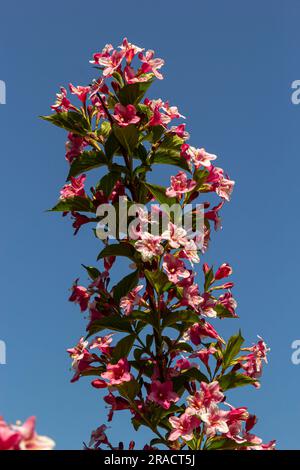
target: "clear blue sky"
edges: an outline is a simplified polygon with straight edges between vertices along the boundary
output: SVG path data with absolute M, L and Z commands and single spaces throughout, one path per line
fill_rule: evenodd
M 291 363 L 291 341 L 300 338 L 298 282 L 300 256 L 298 247 L 300 107 L 290 104 L 290 83 L 300 78 L 299 31 L 300 4 L 297 0 L 281 1 L 200 0 L 191 2 L 153 0 L 148 4 L 136 0 L 86 3 L 76 0 L 44 2 L 29 0 L 25 2 L 1 2 L 0 77 L 7 84 L 7 105 L 0 106 L 1 140 L 1 305 L 0 338 L 7 343 L 7 366 L 0 366 L 0 412 L 10 421 L 33 414 L 38 416 L 38 430 L 56 439 L 58 448 L 79 449 L 91 430 L 104 421 L 106 414 L 98 391 L 90 388 L 88 379 L 70 385 L 69 360 L 65 352 L 82 334 L 86 325 L 77 308 L 67 302 L 68 288 L 78 275 L 86 281 L 79 263 L 94 264 L 98 246 L 87 229 L 74 238 L 69 221 L 43 211 L 54 203 L 67 171 L 64 155 L 65 133 L 38 119 L 38 115 L 47 113 L 59 86 L 69 83 L 87 84 L 94 73 L 88 62 L 92 53 L 108 42 L 118 45 L 125 34 L 133 42 L 156 51 L 166 62 L 164 69 L 165 80 L 156 85 L 152 93 L 177 105 L 182 113 L 187 116 L 193 143 L 219 155 L 219 162 L 237 182 L 232 202 L 223 210 L 223 230 L 214 237 L 207 261 L 217 264 L 227 261 L 233 265 L 240 319 L 224 321 L 219 327 L 225 336 L 241 327 L 248 342 L 254 341 L 257 333 L 264 337 L 272 349 L 260 391 L 250 388 L 231 393 L 229 401 L 237 405 L 246 405 L 259 416 L 257 431 L 265 440 L 277 437 L 280 448 L 300 448 L 298 391 L 300 368 Z M 120 412 L 110 434 L 116 443 L 121 437 L 128 443 L 129 429 L 127 412 Z M 142 437 L 134 436 L 139 446 L 147 439 L 144 432 Z M 161 183 L 167 175 L 160 175 Z

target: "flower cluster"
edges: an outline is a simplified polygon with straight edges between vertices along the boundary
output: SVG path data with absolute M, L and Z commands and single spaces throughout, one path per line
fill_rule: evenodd
M 152 50 L 146 51 L 124 39 L 121 46 L 115 50 L 110 43 L 92 57 L 91 63 L 103 73 L 88 86 L 69 85 L 70 94 L 76 96 L 77 104 L 72 104 L 66 89 L 62 88 L 53 107 L 54 114 L 43 118 L 67 131 L 66 159 L 69 165 L 68 182 L 61 190 L 59 200 L 52 210 L 71 215 L 76 234 L 82 225 L 90 223 L 107 224 L 97 210 L 103 203 L 119 210 L 121 201 L 139 205 L 136 219 L 128 218 L 126 236 L 120 229 L 114 242 L 107 237 L 98 256 L 99 266 L 84 266 L 90 279 L 86 287 L 74 281 L 69 300 L 79 305 L 80 309 L 88 318 L 86 338 L 82 337 L 75 347 L 68 349 L 74 371 L 73 382 L 84 376 L 94 376 L 91 386 L 106 394 L 102 397 L 109 408 L 108 421 L 112 421 L 114 413 L 121 410 L 130 410 L 133 427 L 137 430 L 143 425 L 149 428 L 155 436 L 146 448 L 162 445 L 174 449 L 186 447 L 193 449 L 273 449 L 274 443 L 265 444 L 251 432 L 256 420 L 245 407 L 235 408 L 225 402 L 228 389 L 251 384 L 257 388 L 268 349 L 261 337 L 256 345 L 246 348 L 240 332 L 225 340 L 217 330 L 217 319 L 237 318 L 237 303 L 232 293 L 232 267 L 225 262 L 216 269 L 202 261 L 211 239 L 212 228 L 221 228 L 220 210 L 230 199 L 235 182 L 221 168 L 215 165 L 216 155 L 186 143 L 190 137 L 178 108 L 161 99 L 154 99 L 145 96 L 153 80 L 163 78 L 161 71 L 164 61 L 155 57 Z M 189 230 L 164 208 L 177 203 L 183 214 L 189 209 L 194 217 L 199 211 L 192 203 L 202 197 L 203 231 Z M 148 181 L 148 175 L 156 166 L 165 164 L 177 167 L 176 174 L 171 176 L 169 185 L 161 186 Z M 118 257 L 128 258 L 130 273 L 111 286 L 111 271 Z M 106 425 L 101 425 L 93 434 L 88 448 L 99 448 L 103 445 L 113 448 L 106 435 Z M 163 230 L 153 233 L 152 227 L 160 228 L 160 218 L 153 222 L 144 208 L 154 204 L 157 213 L 165 222 Z M 87 192 L 85 186 L 87 172 L 106 169 Z M 196 267 L 200 262 L 203 268 L 198 271 Z
M 0 419 L 0 450 L 51 450 L 54 448 L 55 444 L 53 440 L 45 436 L 37 435 L 35 428 L 35 417 L 28 418 L 23 424 L 19 422 L 15 425 L 10 425 L 5 422 L 1 416 Z

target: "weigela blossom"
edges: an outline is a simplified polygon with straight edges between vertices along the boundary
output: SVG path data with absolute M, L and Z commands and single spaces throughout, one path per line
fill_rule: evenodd
M 228 423 L 227 425 L 228 417 L 228 411 L 221 410 L 216 403 L 212 403 L 206 411 L 201 413 L 200 416 L 201 420 L 205 423 L 205 432 L 208 437 L 215 436 L 216 432 L 225 433 L 229 433 Z
M 177 284 L 180 280 L 180 278 L 186 278 L 190 276 L 189 272 L 186 268 L 183 261 L 180 260 L 173 255 L 171 254 L 166 254 L 163 259 L 163 267 L 167 274 L 169 280 L 175 284 Z
M 161 238 L 164 240 L 168 240 L 170 248 L 178 248 L 181 246 L 185 246 L 188 242 L 187 237 L 187 233 L 185 229 L 181 227 L 177 226 L 171 222 L 170 223 L 169 221 L 167 230 L 166 230 L 162 233 Z
M 214 280 L 219 280 L 229 276 L 232 274 L 232 267 L 227 263 L 223 263 L 218 269 L 215 274 L 214 278 L 216 279 Z
M 86 102 L 87 96 L 90 91 L 90 87 L 81 86 L 77 86 L 77 87 L 70 83 L 69 86 L 70 91 L 71 93 L 76 95 L 81 102 L 84 103 Z
M 130 371 L 130 366 L 126 358 L 121 358 L 115 365 L 111 364 L 108 364 L 106 368 L 106 372 L 101 373 L 101 377 L 108 380 L 108 384 L 109 386 L 118 385 L 122 384 L 122 383 L 131 381 L 132 377 Z
M 56 94 L 56 99 L 57 97 L 55 104 L 50 107 L 57 112 L 66 112 L 70 109 L 76 109 L 71 103 L 69 99 L 67 97 L 67 90 L 63 87 L 61 87 L 60 90 L 61 92 Z
M 194 429 L 198 427 L 201 423 L 200 419 L 197 416 L 189 415 L 185 413 L 178 417 L 173 416 L 168 419 L 170 423 L 174 429 L 170 434 L 168 438 L 170 441 L 174 441 L 181 437 L 186 441 L 190 441 L 194 437 L 193 433 Z
M 140 286 L 135 287 L 128 295 L 121 298 L 120 302 L 120 306 L 124 311 L 125 315 L 130 315 L 131 311 L 132 312 L 133 308 L 141 303 L 141 296 L 137 293 L 142 290 L 144 286 L 142 285 L 138 285 Z
M 180 197 L 184 194 L 188 192 L 190 192 L 196 187 L 197 183 L 191 179 L 188 179 L 187 174 L 182 171 L 181 171 L 175 176 L 171 176 L 171 186 L 167 188 L 166 193 L 167 196 L 172 197 Z
M 18 423 L 15 425 L 8 425 L 0 416 L 0 450 L 51 450 L 54 448 L 55 444 L 53 440 L 45 436 L 38 435 L 35 430 L 36 422 L 35 417 L 30 417 L 23 423 Z
M 148 400 L 154 402 L 165 409 L 170 409 L 171 403 L 175 403 L 179 400 L 179 396 L 173 391 L 173 385 L 172 381 L 160 382 L 158 379 L 152 382 L 148 396 Z
M 74 197 L 74 196 L 85 197 L 85 194 L 84 183 L 86 179 L 86 175 L 83 174 L 78 177 L 79 178 L 71 177 L 71 183 L 64 186 L 60 192 L 60 199 L 63 199 L 62 200 Z
M 138 56 L 142 63 L 142 68 L 141 66 L 142 73 L 146 73 L 151 72 L 159 79 L 163 79 L 163 75 L 158 71 L 164 64 L 164 60 L 158 58 L 154 59 L 154 51 L 152 50 L 148 50 L 144 55 L 141 51 Z
M 69 296 L 69 301 L 73 302 L 80 305 L 80 309 L 83 313 L 88 307 L 88 305 L 91 295 L 86 288 L 82 286 L 78 286 L 76 281 L 74 285 L 72 287 L 72 293 L 70 297 Z
M 137 116 L 135 106 L 131 105 L 123 106 L 123 105 L 119 103 L 115 105 L 113 117 L 118 125 L 122 127 L 125 127 L 131 124 L 135 124 L 139 122 L 141 118 Z
M 103 337 L 96 337 L 92 343 L 90 345 L 90 349 L 95 349 L 95 348 L 102 352 L 103 354 L 108 355 L 110 354 L 112 349 L 110 345 L 113 340 L 113 334 L 110 334 Z
M 163 247 L 161 244 L 161 236 L 155 236 L 147 232 L 143 232 L 141 235 L 141 239 L 135 243 L 135 249 L 141 253 L 142 259 L 144 261 L 150 261 L 153 257 L 160 256 L 163 252 Z

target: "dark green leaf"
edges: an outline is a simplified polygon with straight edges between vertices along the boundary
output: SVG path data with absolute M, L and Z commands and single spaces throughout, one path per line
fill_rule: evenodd
M 110 329 L 115 331 L 132 333 L 132 330 L 130 320 L 127 318 L 116 316 L 107 316 L 93 322 L 89 330 L 89 336 L 105 329 Z
M 255 383 L 257 380 L 243 374 L 238 374 L 233 372 L 227 373 L 229 374 L 224 375 L 218 379 L 219 384 L 223 391 L 230 389 L 239 387 L 244 386 Z
M 223 370 L 224 370 L 230 366 L 232 361 L 237 355 L 240 351 L 242 345 L 245 339 L 241 336 L 241 332 L 239 330 L 239 334 L 233 335 L 228 341 L 225 350 L 223 354 L 223 366 L 222 364 Z
M 148 280 L 150 283 L 154 288 L 158 294 L 159 294 L 167 290 L 172 284 L 168 279 L 167 275 L 163 272 L 159 270 L 153 271 L 145 270 L 145 275 Z
M 84 116 L 80 113 L 72 111 L 66 112 L 56 113 L 52 115 L 46 116 L 41 116 L 41 118 L 52 123 L 57 126 L 65 129 L 76 134 L 83 135 L 85 136 L 88 130 L 90 130 L 90 126 L 88 122 Z
M 87 212 L 91 212 L 95 213 L 95 208 L 91 200 L 88 198 L 78 196 L 74 196 L 74 197 L 61 200 L 49 211 L 53 211 L 66 212 L 70 211 Z
M 117 304 L 119 303 L 121 298 L 125 296 L 137 285 L 139 278 L 139 274 L 138 270 L 137 270 L 123 278 L 113 289 L 113 295 L 114 299 Z
M 166 194 L 166 188 L 161 186 L 148 183 L 144 183 L 144 185 L 150 192 L 154 197 L 161 204 L 166 204 L 170 206 L 177 203 L 177 199 L 174 197 L 168 197 Z
M 118 180 L 120 180 L 120 173 L 118 172 L 112 171 L 103 176 L 96 186 L 97 191 L 98 190 L 102 190 L 107 197 L 109 197 L 110 196 L 113 189 Z
M 116 125 L 113 126 L 113 131 L 115 136 L 121 145 L 128 153 L 130 155 L 132 154 L 138 143 L 138 135 L 139 137 L 138 131 L 135 125 L 129 125 L 125 127 L 120 127 Z
M 106 141 L 104 146 L 106 155 L 109 160 L 113 157 L 114 154 L 119 154 L 120 144 L 113 132 L 111 132 L 108 137 Z
M 105 247 L 100 253 L 97 258 L 97 260 L 104 258 L 108 256 L 122 256 L 127 257 L 131 259 L 135 259 L 134 258 L 135 251 L 132 245 L 127 244 L 123 243 L 118 243 L 120 244 L 112 244 Z
M 133 335 L 128 335 L 121 339 L 116 345 L 113 350 L 112 357 L 113 361 L 111 362 L 115 363 L 117 362 L 122 358 L 127 358 L 131 350 L 135 340 L 135 336 Z
M 184 323 L 190 326 L 192 324 L 199 322 L 199 315 L 197 315 L 194 311 L 188 310 L 184 310 L 182 311 L 177 311 L 168 313 L 168 315 L 163 318 L 162 328 L 163 326 L 163 328 L 176 324 L 174 323 L 180 322 Z
M 121 103 L 125 106 L 129 104 L 137 105 L 142 99 L 146 92 L 150 86 L 153 80 L 150 80 L 146 82 L 142 82 L 131 84 L 125 85 L 125 86 L 121 88 L 117 95 Z
M 119 393 L 125 398 L 127 398 L 131 400 L 133 400 L 139 392 L 140 388 L 140 386 L 138 382 L 133 378 L 130 382 L 125 382 L 118 386 Z
M 97 268 L 90 266 L 81 265 L 85 268 L 89 275 L 92 280 L 96 280 L 100 275 L 101 274 L 99 270 Z
M 80 174 L 107 164 L 106 158 L 105 154 L 101 151 L 85 151 L 73 160 L 71 164 L 67 180 Z

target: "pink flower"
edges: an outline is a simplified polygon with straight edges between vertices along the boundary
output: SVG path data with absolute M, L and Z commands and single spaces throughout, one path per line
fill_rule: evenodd
M 92 446 L 96 449 L 97 449 L 103 444 L 109 444 L 108 438 L 107 437 L 105 433 L 107 426 L 103 424 L 91 433 L 91 437 L 90 439 L 89 446 L 92 447 Z
M 175 176 L 171 176 L 171 185 L 166 191 L 166 195 L 170 197 L 176 197 L 191 191 L 196 187 L 197 183 L 191 179 L 188 179 L 187 175 L 182 171 L 181 171 Z
M 161 238 L 168 241 L 171 248 L 178 248 L 181 246 L 185 246 L 188 242 L 187 238 L 187 234 L 186 230 L 181 227 L 177 226 L 169 221 L 168 225 L 168 229 L 162 233 Z
M 105 372 L 100 375 L 105 379 L 109 380 L 108 386 L 123 384 L 122 383 L 131 381 L 132 377 L 130 373 L 130 366 L 126 358 L 123 358 L 118 361 L 116 365 L 108 364 Z
M 168 381 L 161 383 L 158 379 L 152 382 L 150 389 L 150 393 L 148 395 L 148 400 L 152 401 L 167 410 L 170 408 L 172 402 L 176 403 L 179 399 L 179 397 L 173 390 L 173 385 L 172 381 Z
M 152 50 L 148 50 L 145 54 L 141 53 L 140 52 L 138 56 L 142 63 L 141 71 L 144 73 L 152 72 L 158 79 L 163 79 L 163 75 L 159 72 L 158 71 L 164 64 L 164 60 L 158 58 L 154 59 L 154 51 Z
M 200 296 L 198 285 L 196 284 L 192 284 L 192 285 L 185 287 L 184 287 L 181 301 L 181 305 L 185 306 L 189 306 L 196 310 L 198 310 L 200 306 L 203 301 L 203 297 Z
M 140 47 L 128 42 L 127 38 L 124 38 L 121 46 L 118 47 L 125 53 L 125 56 L 127 63 L 131 63 L 132 60 L 135 55 L 143 51 L 144 49 Z
M 191 354 L 190 356 L 191 358 L 196 357 L 197 357 L 204 363 L 207 368 L 208 366 L 209 357 L 217 352 L 217 349 L 212 346 L 208 348 L 204 348 Z
M 197 170 L 200 166 L 202 166 L 208 168 L 211 166 L 211 161 L 215 160 L 217 157 L 216 155 L 206 152 L 204 148 L 197 149 L 195 148 L 191 148 L 192 150 L 192 160 Z
M 204 382 L 201 382 L 201 390 L 196 392 L 194 395 L 187 397 L 187 401 L 189 405 L 187 409 L 186 408 L 186 413 L 191 414 L 195 414 L 202 415 L 200 414 L 212 405 L 210 404 L 221 402 L 224 398 L 224 394 L 220 390 L 219 382 L 215 381 L 208 384 Z
M 138 295 L 138 292 L 143 289 L 144 285 L 140 285 L 136 287 L 128 294 L 128 295 L 121 298 L 120 302 L 120 306 L 123 310 L 124 308 L 125 315 L 129 315 L 132 311 L 134 307 L 134 306 L 139 305 L 141 301 L 141 297 L 142 296 Z
M 203 320 L 198 323 L 195 323 L 188 331 L 188 335 L 187 335 L 192 342 L 193 344 L 198 345 L 201 343 L 202 339 L 208 337 L 216 339 L 222 341 L 222 340 L 215 329 L 214 329 L 212 325 Z
M 188 132 L 185 129 L 185 124 L 181 124 L 177 126 L 172 126 L 170 130 L 170 131 L 172 134 L 176 134 L 179 137 L 185 140 L 188 140 L 190 136 Z M 183 145 L 185 145 L 184 143 Z
M 82 103 L 85 103 L 86 101 L 87 96 L 90 91 L 90 87 L 88 86 L 78 86 L 76 87 L 70 83 L 69 86 L 70 91 L 71 93 L 76 95 Z
M 224 179 L 221 179 L 215 190 L 218 195 L 228 201 L 230 201 L 230 197 L 232 193 L 235 182 L 226 178 L 222 178 Z
M 215 280 L 219 280 L 229 276 L 232 274 L 232 269 L 230 265 L 226 263 L 223 263 L 218 269 L 215 274 Z
M 76 178 L 74 177 L 70 177 L 71 183 L 69 184 L 64 185 L 61 191 L 60 192 L 60 199 L 62 200 L 74 197 L 75 196 L 84 197 L 86 196 L 84 188 L 84 183 L 86 179 L 86 175 L 83 174 Z
M 94 339 L 90 346 L 90 349 L 95 349 L 95 348 L 102 352 L 103 354 L 108 355 L 111 353 L 111 349 L 112 349 L 110 345 L 113 340 L 113 334 L 110 334 L 103 337 L 98 337 Z
M 213 403 L 217 403 L 221 402 L 224 398 L 224 394 L 221 392 L 220 387 L 218 381 L 214 381 L 210 383 L 201 382 L 201 391 L 203 395 L 203 403 L 206 408 L 207 408 Z
M 200 259 L 198 253 L 198 248 L 196 244 L 193 240 L 188 240 L 185 244 L 183 249 L 180 251 L 178 255 L 179 257 L 188 259 L 192 264 L 195 263 L 199 263 Z
M 5 450 L 17 450 L 19 449 L 19 445 L 22 439 L 20 433 L 12 429 L 11 428 L 8 424 L 6 424 L 4 420 L 0 417 L 0 451 Z
M 221 228 L 221 219 L 219 215 L 219 212 L 222 207 L 223 207 L 224 203 L 224 201 L 221 201 L 221 203 L 214 207 L 210 210 L 206 212 L 205 213 L 205 218 L 214 222 L 214 226 L 215 230 Z
M 101 53 L 97 53 L 93 55 L 93 61 L 90 62 L 100 65 L 104 67 L 103 74 L 104 77 L 108 77 L 112 76 L 114 72 L 118 70 L 125 55 L 125 51 L 123 50 L 120 51 L 114 50 L 112 44 L 107 44 Z
M 124 75 L 125 79 L 128 84 L 144 82 L 149 81 L 149 75 L 141 75 L 138 73 L 136 73 L 134 69 L 128 65 L 124 68 Z
M 185 268 L 184 262 L 175 257 L 175 256 L 171 254 L 167 254 L 164 256 L 163 263 L 163 267 L 167 274 L 168 278 L 171 282 L 176 284 L 179 282 L 180 278 L 186 278 L 190 276 L 190 275 L 189 271 Z
M 205 432 L 208 437 L 212 437 L 218 432 L 223 434 L 230 432 L 227 424 L 228 416 L 229 412 L 222 410 L 214 403 L 212 403 L 207 410 L 200 415 L 201 420 L 205 423 Z
M 163 252 L 163 247 L 160 242 L 161 242 L 161 237 L 157 236 L 155 236 L 147 232 L 143 232 L 141 236 L 141 240 L 138 240 L 135 245 L 135 249 L 141 253 L 142 259 L 144 261 L 150 261 L 153 257 L 160 256 Z
M 36 433 L 35 428 L 35 423 L 36 421 L 34 416 L 29 418 L 22 424 L 11 427 L 21 435 L 20 450 L 51 450 L 54 448 L 55 444 L 53 440 L 45 436 L 41 436 Z
M 72 293 L 70 297 L 69 296 L 69 301 L 74 302 L 80 305 L 80 308 L 82 312 L 86 310 L 88 306 L 89 300 L 91 296 L 91 295 L 86 288 L 82 286 L 78 286 L 76 281 L 74 285 L 72 287 Z
M 235 309 L 237 308 L 237 303 L 230 292 L 227 292 L 219 297 L 217 304 L 219 304 L 226 308 L 232 315 L 234 317 L 236 317 Z
M 135 124 L 139 122 L 140 118 L 136 115 L 136 109 L 133 105 L 129 104 L 127 106 L 123 106 L 123 105 L 119 103 L 115 105 L 113 117 L 120 127 L 125 127 L 131 124 Z
M 76 109 L 71 103 L 67 97 L 67 93 L 66 88 L 62 87 L 60 88 L 61 92 L 62 93 L 57 93 L 56 96 L 56 100 L 55 104 L 50 107 L 57 112 L 66 112 L 70 109 L 76 110 Z
M 162 109 L 165 113 L 170 119 L 171 120 L 175 119 L 184 118 L 185 120 L 185 117 L 179 113 L 178 108 L 175 106 L 171 106 L 170 107 L 169 102 L 166 102 L 162 104 Z M 182 124 L 183 128 L 180 129 L 183 131 L 184 131 L 184 124 Z
M 190 441 L 193 437 L 193 433 L 194 429 L 198 427 L 201 423 L 199 418 L 193 415 L 189 415 L 185 413 L 178 418 L 174 416 L 169 418 L 170 423 L 174 429 L 169 436 L 167 440 L 174 441 L 181 437 L 186 441 Z
M 80 136 L 76 135 L 72 133 L 68 133 L 68 140 L 66 143 L 66 159 L 70 164 L 76 158 L 83 152 L 84 148 L 87 144 L 84 139 Z

